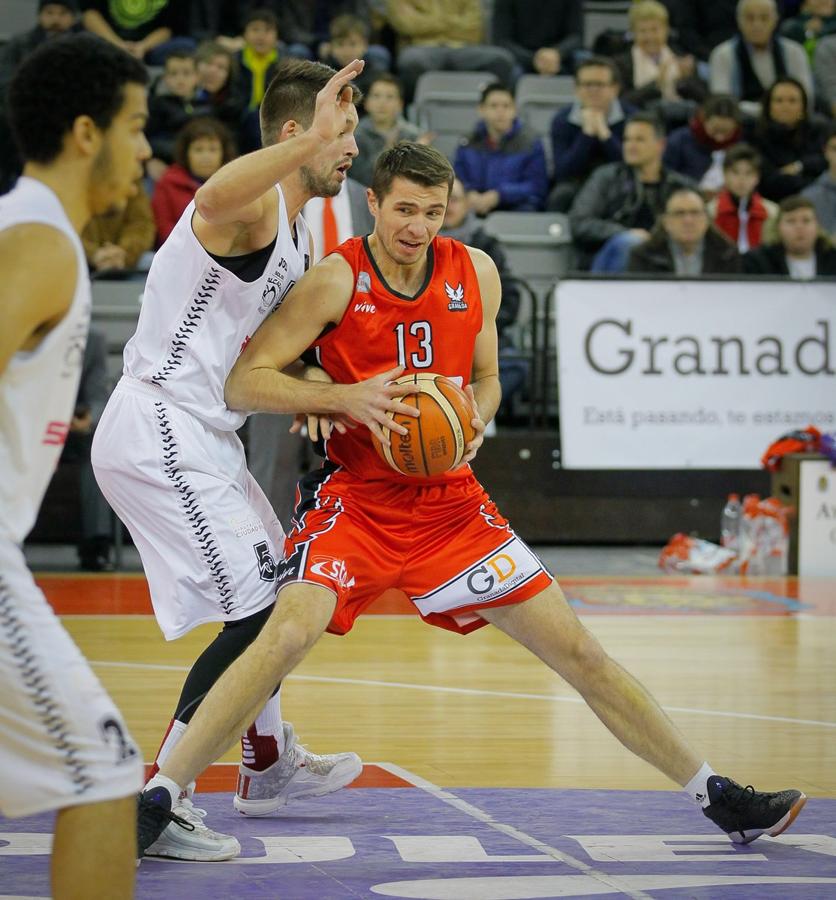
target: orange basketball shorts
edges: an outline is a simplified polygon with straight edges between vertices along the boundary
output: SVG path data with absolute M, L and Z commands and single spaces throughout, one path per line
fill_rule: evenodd
M 328 464 L 299 481 L 293 527 L 286 541 L 284 562 L 279 566 L 278 589 L 295 582 L 315 583 L 333 591 L 338 599 L 328 630 L 336 634 L 348 633 L 358 615 L 388 588 L 403 590 L 425 622 L 463 634 L 487 624 L 478 612 L 486 608 L 519 603 L 536 595 L 551 583 L 552 577 L 534 553 L 513 531 L 472 473 L 440 484 L 365 481 Z

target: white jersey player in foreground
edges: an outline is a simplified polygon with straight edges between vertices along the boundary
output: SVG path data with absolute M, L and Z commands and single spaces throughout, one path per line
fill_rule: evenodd
M 363 65 L 356 61 L 338 73 L 320 64 L 291 60 L 282 64 L 266 93 L 260 111 L 264 148 L 228 163 L 201 187 L 152 263 L 136 334 L 126 346 L 124 373 L 100 420 L 93 446 L 93 466 L 102 491 L 130 531 L 144 564 L 156 617 L 167 639 L 175 639 L 203 622 L 220 621 L 225 626 L 191 669 L 155 764 L 159 767 L 182 736 L 204 695 L 258 633 L 275 603 L 276 564 L 282 557 L 284 538 L 278 519 L 247 469 L 242 444 L 235 433 L 247 416 L 224 405 L 224 383 L 242 348 L 309 266 L 313 251 L 300 208 L 313 196 L 336 196 L 357 151 L 353 134 L 357 121 L 351 82 Z M 242 737 L 242 761 L 234 807 L 246 815 L 268 815 L 294 798 L 330 793 L 355 779 L 363 767 L 356 753 L 316 756 L 297 744 L 292 728 L 281 720 L 278 690 Z M 236 839 L 207 829 L 187 793 L 174 808 L 171 824 L 146 854 L 197 860 L 227 859 L 240 852 Z M 386 405 L 393 391 L 383 375 L 357 387 L 352 416 L 365 422 L 372 404 Z
M 0 813 L 13 817 L 57 810 L 52 855 L 52 893 L 55 898 L 130 898 L 133 894 L 136 849 L 135 794 L 142 784 L 141 757 L 113 703 L 62 626 L 26 567 L 20 545 L 33 524 L 68 432 L 78 386 L 90 318 L 91 296 L 84 249 L 78 236 L 91 216 L 124 207 L 151 151 L 142 132 L 147 116 L 144 67 L 123 51 L 91 35 L 72 35 L 47 42 L 23 62 L 9 89 L 10 118 L 26 167 L 14 190 L 0 199 L 0 306 L 4 313 L 0 336 L 0 706 Z

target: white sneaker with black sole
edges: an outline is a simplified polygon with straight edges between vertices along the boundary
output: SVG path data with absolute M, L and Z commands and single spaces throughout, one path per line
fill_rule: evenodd
M 238 786 L 233 802 L 236 810 L 247 816 L 265 816 L 276 812 L 293 800 L 325 795 L 337 791 L 354 781 L 362 772 L 362 761 L 357 754 L 349 752 L 327 755 L 316 755 L 298 743 L 292 726 L 288 723 L 283 723 L 285 750 L 276 763 L 261 773 L 243 765 L 239 767 Z
M 185 797 L 178 800 L 171 812 L 175 818 L 170 822 L 157 840 L 143 854 L 147 856 L 204 862 L 228 860 L 239 856 L 241 849 L 239 842 L 235 837 L 213 831 L 206 826 L 203 820 L 206 815 L 206 810 L 195 807 L 190 799 Z

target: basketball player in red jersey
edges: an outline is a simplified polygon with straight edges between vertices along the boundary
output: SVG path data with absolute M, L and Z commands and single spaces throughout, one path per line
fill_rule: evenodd
M 344 635 L 358 615 L 387 588 L 402 588 L 426 622 L 462 633 L 491 623 L 528 648 L 578 690 L 602 722 L 628 748 L 677 782 L 735 842 L 748 842 L 764 832 L 776 836 L 792 822 L 806 800 L 799 790 L 762 794 L 719 775 L 695 753 L 643 686 L 611 659 L 573 613 L 556 583 L 496 508 L 467 465 L 481 446 L 486 422 L 494 415 L 500 400 L 495 320 L 500 302 L 499 278 L 493 262 L 483 253 L 439 234 L 454 174 L 447 160 L 433 148 L 401 143 L 379 157 L 368 197 L 376 228 L 370 237 L 349 240 L 304 276 L 277 313 L 264 322 L 226 380 L 228 407 L 269 412 L 307 411 L 334 414 L 342 427 L 328 437 L 325 466 L 302 480 L 274 612 L 257 639 L 214 686 L 157 778 L 163 803 L 227 749 L 277 683 L 291 671 L 325 630 Z M 461 466 L 436 478 L 412 479 L 394 472 L 376 455 L 369 430 L 381 437 L 385 416 L 365 428 L 345 429 L 343 393 L 347 386 L 395 366 L 462 379 L 474 405 L 476 435 Z M 281 372 L 311 344 L 334 384 L 300 384 Z M 157 826 L 151 813 L 140 819 L 140 843 L 153 838 Z

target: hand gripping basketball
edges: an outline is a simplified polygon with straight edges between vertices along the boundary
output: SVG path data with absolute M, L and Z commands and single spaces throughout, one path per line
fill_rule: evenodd
M 388 444 L 383 443 L 373 434 L 373 443 L 379 455 L 398 473 L 419 478 L 438 475 L 459 465 L 476 433 L 472 423 L 474 411 L 467 394 L 448 378 L 435 373 L 414 373 L 397 378 L 395 383 L 414 385 L 417 392 L 402 398 L 402 402 L 417 409 L 419 416 L 395 413 L 392 420 L 406 433 L 398 433 L 393 429 L 383 428 L 384 435 L 390 440 Z

